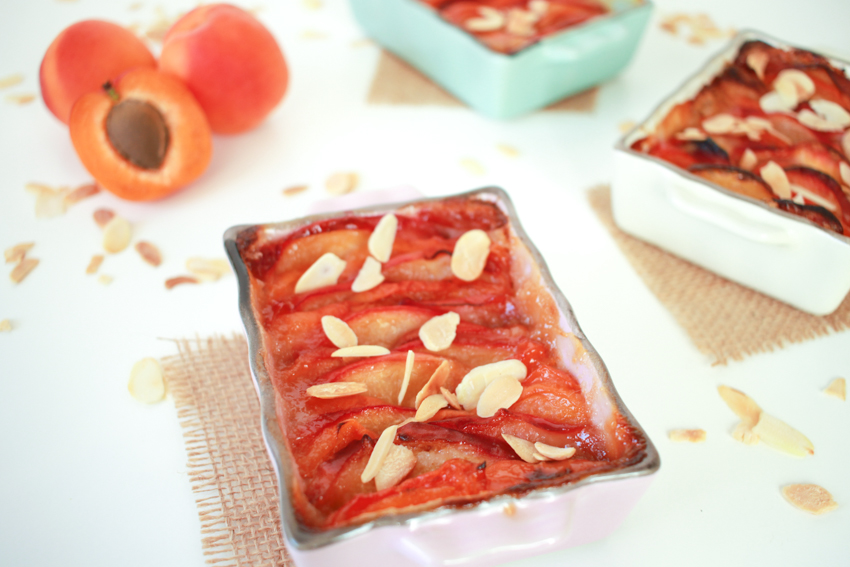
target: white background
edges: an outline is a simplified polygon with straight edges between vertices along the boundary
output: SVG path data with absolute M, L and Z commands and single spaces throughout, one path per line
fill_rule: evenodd
M 0 77 L 23 72 L 25 83 L 0 92 L 0 248 L 35 240 L 31 254 L 42 262 L 20 286 L 0 276 L 0 319 L 12 319 L 15 330 L 0 335 L 0 566 L 202 566 L 199 522 L 189 482 L 181 429 L 171 399 L 152 407 L 136 402 L 126 391 L 130 368 L 139 358 L 175 354 L 174 338 L 240 333 L 235 278 L 165 291 L 164 279 L 185 273 L 184 261 L 191 256 L 223 257 L 221 234 L 230 225 L 296 218 L 325 194 L 322 181 L 336 171 L 356 171 L 361 177 L 359 192 L 409 184 L 434 197 L 494 183 L 509 190 L 526 229 L 543 254 L 586 333 L 606 363 L 623 399 L 659 448 L 663 464 L 651 487 L 620 529 L 603 541 L 513 564 L 542 566 L 659 565 L 850 565 L 850 412 L 847 405 L 820 392 L 833 377 L 850 377 L 850 333 L 844 332 L 722 366 L 712 366 L 633 271 L 585 202 L 585 189 L 611 180 L 612 148 L 624 120 L 639 120 L 724 43 L 693 46 L 658 29 L 660 18 L 673 12 L 708 12 L 720 27 L 755 28 L 793 43 L 850 59 L 850 3 L 843 0 L 658 1 L 650 26 L 630 68 L 601 89 L 593 113 L 537 113 L 508 122 L 491 121 L 460 107 L 369 107 L 365 101 L 378 57 L 376 47 L 356 45 L 362 36 L 344 0 L 324 0 L 324 8 L 311 12 L 297 0 L 247 2 L 278 39 L 290 63 L 291 85 L 285 100 L 261 127 L 244 135 L 216 138 L 212 164 L 200 180 L 169 200 L 136 205 L 102 193 L 75 206 L 59 219 L 36 219 L 28 182 L 75 186 L 91 179 L 74 154 L 66 129 L 39 101 L 20 107 L 4 100 L 7 94 L 38 93 L 38 67 L 49 42 L 68 24 L 91 17 L 147 27 L 158 19 L 158 8 L 171 18 L 192 7 L 191 1 L 170 3 L 96 0 L 2 0 L 0 7 Z M 803 431 L 815 443 L 816 456 L 800 460 L 761 446 L 747 447 L 729 437 L 736 418 L 715 393 L 719 383 L 741 388 L 771 413 Z M 135 237 L 158 244 L 165 258 L 159 269 L 144 264 L 132 249 L 107 258 L 100 272 L 115 277 L 108 287 L 83 272 L 92 254 L 99 253 L 101 236 L 90 214 L 100 206 L 113 209 L 133 222 Z M 789 506 L 779 494 L 781 485 L 810 481 L 828 488 L 842 507 L 826 516 L 812 517 Z M 668 429 L 697 426 L 709 432 L 706 444 L 671 444 Z M 311 189 L 295 197 L 283 197 L 282 188 L 307 182 Z M 475 176 L 460 164 L 466 158 L 477 160 L 487 173 Z M 500 142 L 518 148 L 522 155 L 511 159 L 496 150 Z M 305 37 L 304 31 L 322 32 L 322 39 Z

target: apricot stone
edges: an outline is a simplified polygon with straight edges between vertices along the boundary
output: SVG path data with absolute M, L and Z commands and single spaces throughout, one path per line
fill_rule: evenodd
M 97 91 L 106 81 L 115 81 L 123 72 L 136 67 L 156 68 L 156 60 L 145 44 L 129 30 L 113 23 L 97 20 L 87 20 L 73 24 L 61 32 L 48 47 L 40 67 L 40 82 L 42 97 L 47 107 L 58 119 L 67 124 L 72 106 L 80 96 L 88 92 Z
M 84 166 L 103 188 L 125 199 L 137 201 L 154 200 L 170 194 L 199 177 L 209 164 L 212 152 L 212 134 L 204 112 L 187 88 L 178 80 L 155 69 L 138 68 L 126 73 L 115 82 L 96 92 L 91 92 L 80 97 L 71 110 L 69 126 L 73 145 Z
M 175 23 L 165 37 L 159 62 L 160 69 L 181 79 L 195 96 L 206 114 L 213 131 L 217 133 L 232 134 L 246 131 L 258 126 L 283 98 L 288 85 L 288 68 L 283 54 L 273 35 L 252 15 L 238 7 L 226 4 L 212 4 L 196 8 Z

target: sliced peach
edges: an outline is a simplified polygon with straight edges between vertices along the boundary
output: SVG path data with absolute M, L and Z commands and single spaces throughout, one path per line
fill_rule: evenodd
M 177 80 L 153 69 L 139 68 L 129 72 L 107 89 L 86 94 L 73 105 L 69 123 L 72 142 L 83 164 L 103 188 L 125 199 L 139 201 L 158 199 L 170 194 L 199 177 L 207 167 L 212 153 L 212 141 L 210 129 L 202 110 L 188 90 Z

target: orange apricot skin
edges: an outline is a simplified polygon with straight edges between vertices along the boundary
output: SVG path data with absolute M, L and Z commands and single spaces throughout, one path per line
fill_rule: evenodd
M 212 134 L 204 112 L 187 88 L 176 79 L 154 69 L 138 68 L 126 73 L 113 86 L 120 100 L 135 99 L 151 104 L 161 113 L 169 132 L 170 141 L 163 161 L 158 169 L 148 170 L 133 165 L 116 151 L 106 134 L 106 119 L 112 107 L 117 103 L 103 90 L 83 95 L 72 107 L 69 124 L 72 143 L 83 165 L 103 188 L 122 198 L 133 201 L 151 201 L 169 195 L 198 178 L 206 169 L 212 156 Z
M 114 81 L 121 73 L 135 67 L 156 68 L 156 60 L 145 44 L 129 30 L 113 23 L 97 20 L 87 20 L 73 24 L 61 32 L 49 46 L 42 61 L 39 74 L 42 97 L 47 107 L 60 121 L 67 124 L 72 106 L 82 94 L 98 90 L 106 81 Z
M 257 127 L 281 101 L 287 89 L 289 74 L 285 58 L 274 36 L 254 16 L 238 7 L 226 4 L 212 4 L 198 7 L 184 16 L 174 24 L 165 37 L 159 61 L 160 69 L 181 79 L 193 93 L 206 113 L 213 131 L 220 134 L 237 134 Z

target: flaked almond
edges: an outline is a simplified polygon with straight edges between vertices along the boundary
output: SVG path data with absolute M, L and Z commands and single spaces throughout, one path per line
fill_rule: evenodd
M 375 484 L 378 491 L 386 489 L 396 485 L 400 482 L 413 470 L 417 463 L 417 459 L 413 451 L 403 446 L 393 444 L 390 448 L 379 471 L 375 477 Z
M 440 393 L 440 388 L 446 381 L 451 372 L 452 364 L 451 360 L 443 360 L 437 368 L 432 374 L 429 379 L 416 395 L 414 406 L 417 410 L 426 397 Z
M 456 330 L 460 320 L 460 316 L 454 312 L 449 312 L 442 315 L 433 317 L 421 326 L 418 334 L 424 345 L 429 351 L 438 352 L 446 349 L 450 347 L 456 336 Z
M 537 452 L 534 443 L 509 434 L 502 433 L 501 436 L 511 447 L 520 458 L 525 462 L 535 464 L 540 461 L 533 455 Z
M 455 391 L 458 400 L 465 410 L 470 411 L 476 408 L 481 395 L 489 384 L 499 377 L 508 376 L 520 381 L 524 380 L 527 374 L 526 366 L 519 360 L 510 359 L 475 367 L 465 375 Z
M 505 17 L 502 12 L 494 8 L 486 6 L 480 6 L 478 9 L 479 16 L 476 18 L 470 18 L 464 22 L 464 26 L 467 30 L 479 32 L 495 31 L 501 29 L 505 24 Z
M 210 258 L 192 257 L 186 260 L 186 269 L 201 280 L 206 281 L 216 281 L 231 271 L 230 265 L 225 259 L 219 258 Z
M 359 181 L 359 177 L 356 173 L 350 172 L 345 172 L 343 173 L 335 173 L 328 178 L 325 183 L 326 190 L 332 195 L 337 196 L 343 195 L 354 191 Z
M 683 442 L 698 443 L 706 441 L 706 432 L 701 429 L 673 429 L 668 432 L 668 436 L 671 441 L 678 442 Z
M 815 454 L 812 442 L 804 435 L 786 423 L 762 411 L 759 421 L 751 430 L 765 443 L 776 449 L 792 455 L 804 457 Z
M 809 101 L 809 105 L 816 114 L 831 124 L 836 126 L 841 130 L 850 126 L 850 113 L 840 105 L 832 101 L 821 99 L 813 99 Z
M 28 94 L 12 94 L 6 95 L 5 100 L 8 102 L 19 105 L 24 105 L 28 104 L 32 102 L 36 99 L 35 95 L 27 93 Z
M 846 158 L 850 160 L 850 129 L 843 134 L 842 140 L 842 149 Z
M 456 410 L 461 410 L 463 409 L 458 400 L 456 395 L 448 390 L 448 389 L 442 386 L 440 388 L 440 392 L 447 401 L 450 406 Z
M 460 160 L 460 165 L 470 173 L 477 176 L 482 176 L 487 172 L 481 164 L 481 163 L 474 159 L 470 158 L 464 158 Z
M 39 259 L 27 258 L 22 258 L 10 273 L 10 278 L 13 283 L 17 284 L 24 280 L 39 263 Z
M 129 222 L 125 218 L 118 216 L 114 216 L 103 228 L 103 247 L 106 252 L 111 253 L 119 253 L 129 246 L 132 236 L 132 228 Z
M 398 397 L 398 404 L 401 404 L 407 392 L 409 385 L 415 360 L 415 356 L 414 351 L 408 349 L 403 378 Z
M 396 216 L 392 214 L 386 214 L 380 219 L 368 240 L 368 249 L 371 255 L 380 262 L 386 262 L 390 259 L 398 225 L 398 220 Z
M 342 320 L 334 316 L 326 315 L 321 318 L 321 324 L 324 332 L 328 339 L 338 348 L 344 348 L 356 346 L 358 343 L 358 338 L 352 329 Z
M 196 277 L 190 276 L 177 276 L 168 279 L 165 281 L 165 285 L 166 289 L 170 290 L 177 286 L 185 284 L 199 284 L 200 282 Z
M 306 392 L 309 396 L 321 399 L 333 399 L 366 393 L 368 389 L 367 385 L 359 382 L 347 382 L 341 381 L 339 382 L 332 382 L 311 386 L 307 388 Z
M 505 29 L 507 33 L 521 37 L 530 37 L 534 35 L 536 31 L 534 25 L 540 17 L 539 15 L 530 11 L 515 8 L 509 10 L 506 19 Z
M 498 377 L 488 384 L 480 395 L 476 408 L 476 412 L 479 417 L 485 418 L 494 416 L 501 409 L 507 409 L 517 401 L 522 394 L 523 389 L 521 383 L 513 376 L 504 375 Z
M 766 165 L 762 166 L 759 171 L 760 175 L 768 184 L 776 195 L 781 199 L 791 199 L 791 194 L 790 183 L 783 168 L 773 161 L 769 161 Z
M 323 5 L 322 0 L 302 0 L 302 4 L 306 9 L 313 10 L 317 10 L 321 9 Z
M 24 80 L 24 76 L 19 73 L 0 78 L 0 89 L 4 89 L 21 84 Z
M 311 291 L 326 286 L 335 285 L 346 266 L 346 262 L 334 254 L 329 252 L 324 254 L 313 263 L 302 275 L 297 282 L 295 288 L 295 293 L 301 293 Z
M 128 388 L 131 395 L 137 400 L 146 403 L 155 403 L 161 401 L 165 395 L 165 382 L 162 369 L 158 361 L 150 357 L 142 359 L 135 363 L 131 370 Z
M 844 129 L 839 125 L 831 122 L 808 109 L 804 109 L 797 114 L 797 120 L 803 125 L 813 130 L 821 132 L 838 132 Z
M 382 264 L 369 255 L 365 260 L 357 275 L 352 283 L 351 290 L 357 293 L 368 291 L 376 287 L 385 281 L 385 277 L 381 272 L 382 268 Z
M 550 460 L 542 454 L 538 452 L 537 453 L 536 449 L 532 455 L 535 460 L 539 462 L 544 462 Z
M 811 78 L 805 73 L 797 69 L 785 69 L 780 71 L 773 83 L 772 87 L 779 95 L 787 105 L 795 107 L 801 102 L 808 100 L 815 92 L 815 85 Z
M 29 183 L 25 186 L 28 191 L 36 196 L 35 211 L 36 218 L 53 218 L 64 214 L 67 210 L 67 203 L 65 198 L 69 191 L 67 188 L 61 188 L 55 189 L 46 185 L 38 183 Z
M 104 260 L 104 256 L 99 254 L 93 255 L 86 269 L 86 275 L 92 275 L 96 273 Z
M 439 411 L 449 405 L 447 400 L 440 394 L 435 394 L 427 397 L 422 401 L 417 410 L 415 415 L 414 420 L 418 422 L 426 422 L 436 415 Z
M 758 435 L 752 431 L 752 426 L 742 420 L 736 425 L 731 434 L 734 439 L 747 445 L 754 445 L 758 443 L 759 439 Z
M 698 128 L 689 127 L 676 134 L 675 138 L 680 140 L 687 141 L 703 141 L 707 139 L 707 135 L 703 131 Z
M 576 450 L 574 447 L 558 447 L 539 442 L 535 442 L 534 446 L 536 453 L 541 455 L 547 459 L 556 460 L 564 460 L 570 458 L 575 454 Z
M 306 191 L 309 187 L 308 185 L 302 185 L 296 185 L 287 187 L 282 190 L 282 194 L 286 196 L 293 196 L 302 192 Z
M 9 332 L 13 330 L 13 325 L 10 319 L 3 319 L 0 323 L 0 332 Z
M 828 491 L 820 486 L 815 484 L 793 484 L 782 487 L 781 492 L 784 498 L 791 504 L 799 509 L 815 515 L 819 515 L 836 509 L 838 505 Z
M 846 186 L 850 187 L 850 165 L 844 162 L 840 162 L 839 169 L 841 180 Z
M 473 229 L 463 234 L 456 242 L 451 259 L 451 269 L 453 274 L 460 279 L 467 282 L 476 280 L 483 271 L 488 257 L 491 242 L 487 233 L 479 229 Z
M 157 267 L 161 264 L 162 260 L 161 254 L 157 247 L 151 243 L 146 241 L 140 241 L 135 244 L 135 249 L 144 261 L 153 266 Z
M 830 382 L 830 384 L 823 390 L 826 394 L 837 398 L 843 401 L 847 400 L 846 399 L 846 382 L 844 378 L 836 378 Z
M 104 228 L 108 223 L 110 221 L 114 218 L 115 214 L 111 209 L 100 208 L 95 210 L 93 214 L 93 218 L 96 223 L 100 228 Z
M 510 145 L 506 144 L 497 144 L 496 148 L 503 154 L 508 157 L 515 158 L 520 156 L 520 153 L 518 149 Z
M 508 517 L 512 517 L 516 514 L 517 510 L 516 505 L 512 502 L 506 504 L 502 509 L 503 514 Z
M 746 148 L 742 155 L 739 165 L 742 169 L 749 171 L 753 170 L 757 164 L 758 160 L 756 155 L 750 148 Z
M 103 285 L 109 285 L 115 280 L 112 276 L 104 274 L 101 274 L 98 278 L 97 282 Z
M 539 17 L 541 17 L 547 13 L 549 9 L 550 5 L 549 0 L 530 0 L 528 3 L 528 10 L 533 13 Z
M 825 198 L 818 194 L 803 187 L 798 185 L 790 184 L 790 189 L 795 201 L 805 203 L 799 199 L 802 198 L 827 209 L 834 213 L 838 212 L 838 206 L 835 202 Z
M 736 128 L 739 122 L 739 119 L 729 114 L 722 113 L 703 120 L 702 125 L 702 129 L 709 134 L 723 134 L 732 133 Z
M 4 253 L 5 263 L 17 263 L 24 259 L 27 252 L 33 248 L 35 243 L 33 242 L 29 242 L 25 243 L 20 243 L 5 249 Z
M 369 357 L 382 356 L 390 353 L 389 349 L 381 346 L 373 345 L 358 345 L 354 346 L 341 348 L 332 353 L 332 357 Z
M 762 410 L 751 398 L 741 391 L 721 384 L 718 388 L 718 392 L 728 407 L 750 427 L 754 426 L 758 423 Z
M 770 91 L 759 98 L 759 105 L 762 111 L 766 113 L 791 113 L 795 108 L 797 104 L 789 104 L 777 91 Z
M 394 443 L 395 438 L 399 425 L 393 425 L 384 429 L 374 447 L 366 466 L 361 475 L 361 482 L 366 483 L 374 479 L 380 470 L 388 454 Z
M 95 195 L 99 193 L 100 189 L 96 183 L 87 183 L 77 187 L 63 197 L 65 198 L 66 204 L 71 205 Z
M 749 53 L 746 59 L 746 65 L 752 69 L 759 79 L 764 80 L 764 72 L 769 61 L 769 54 L 765 51 L 754 51 Z

